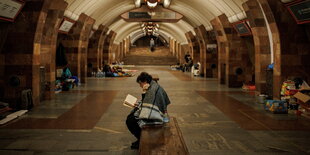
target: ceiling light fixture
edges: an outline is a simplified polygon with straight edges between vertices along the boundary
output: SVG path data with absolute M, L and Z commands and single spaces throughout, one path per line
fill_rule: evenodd
M 163 5 L 166 9 L 167 8 L 170 6 L 171 0 L 165 0 L 163 1 Z
M 161 0 L 145 0 L 145 2 L 146 2 L 148 7 L 152 9 L 153 8 L 155 8 L 160 1 Z
M 153 3 L 150 3 L 148 0 L 147 2 L 147 6 L 151 8 L 155 8 L 157 6 L 157 2 Z
M 159 24 L 151 22 L 146 22 L 141 24 L 141 28 L 142 32 L 146 34 L 147 35 L 152 35 L 156 34 L 159 30 Z
M 137 8 L 141 7 L 141 1 L 143 0 L 134 0 L 135 6 Z

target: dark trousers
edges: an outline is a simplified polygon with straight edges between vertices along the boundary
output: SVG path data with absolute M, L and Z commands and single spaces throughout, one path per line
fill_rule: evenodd
M 127 117 L 126 123 L 127 127 L 132 134 L 139 140 L 140 139 L 141 129 L 138 124 L 137 122 L 139 121 L 135 118 L 133 111 L 132 113 L 130 113 Z

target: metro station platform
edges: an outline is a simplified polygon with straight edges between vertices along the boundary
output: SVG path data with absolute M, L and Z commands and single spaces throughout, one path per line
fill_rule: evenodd
M 170 70 L 169 66 L 135 66 L 138 72 L 145 71 L 151 74 L 156 74 L 160 77 L 159 83 L 167 92 L 172 103 L 168 108 L 169 115 L 175 117 L 180 127 L 186 145 L 190 154 L 305 154 L 310 153 L 309 141 L 310 133 L 310 123 L 308 119 L 290 114 L 273 114 L 262 109 L 262 105 L 256 103 L 254 94 L 243 91 L 239 88 L 228 88 L 227 86 L 218 84 L 218 79 L 195 77 L 185 72 Z M 135 82 L 137 75 L 132 77 L 110 78 L 88 78 L 87 83 L 68 91 L 57 93 L 55 99 L 43 102 L 21 117 L 0 127 L 0 154 L 99 154 L 137 154 L 138 150 L 130 150 L 130 144 L 135 140 L 126 127 L 125 121 L 130 109 L 121 104 L 128 93 L 139 97 L 141 92 L 139 85 Z

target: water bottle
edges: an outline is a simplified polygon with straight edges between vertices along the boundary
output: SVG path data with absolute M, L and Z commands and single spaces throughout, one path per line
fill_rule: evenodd
M 169 121 L 169 116 L 166 110 L 164 114 L 163 121 L 164 123 L 168 123 Z

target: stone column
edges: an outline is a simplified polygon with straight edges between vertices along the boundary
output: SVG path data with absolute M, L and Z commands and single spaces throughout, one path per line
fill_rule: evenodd
M 179 55 L 180 51 L 179 47 L 180 43 L 177 42 L 176 47 L 176 59 L 179 59 Z
M 97 69 L 102 67 L 101 56 L 102 58 L 102 53 L 103 49 L 104 39 L 106 36 L 107 27 L 103 25 L 100 25 L 93 35 L 92 38 L 89 39 L 88 53 L 87 55 L 88 59 L 87 59 L 89 66 L 91 63 L 92 67 L 89 71 L 88 69 L 88 76 L 91 76 L 91 72 L 93 71 L 97 71 Z
M 121 62 L 123 58 L 123 45 L 124 47 L 123 42 L 120 42 L 119 45 L 119 61 Z
M 190 47 L 189 44 L 185 44 L 181 46 L 182 53 L 181 51 L 180 65 L 181 64 L 182 64 L 186 63 L 184 57 L 186 53 L 190 51 Z
M 243 2 L 243 7 L 247 15 L 249 22 L 251 26 L 251 30 L 253 35 L 255 47 L 255 79 L 256 91 L 260 94 L 265 94 L 267 93 L 266 82 L 266 71 L 267 67 L 271 62 L 271 55 L 269 39 L 268 32 L 265 21 L 263 13 L 261 9 L 257 0 L 250 0 L 244 3 Z
M 205 39 L 207 51 L 206 52 L 206 77 L 213 78 L 218 78 L 218 52 L 217 48 L 213 49 L 208 49 L 208 44 L 216 44 L 217 46 L 216 36 L 215 31 L 211 30 L 213 31 L 207 31 L 204 39 Z
M 127 42 L 127 52 L 129 52 L 131 47 L 131 39 L 132 38 L 128 37 Z
M 112 61 L 113 62 L 119 61 L 120 57 L 120 47 L 119 49 L 120 45 L 121 44 L 113 44 L 113 48 L 112 52 L 114 53 L 114 57 Z
M 99 58 L 98 62 L 99 61 L 98 63 L 101 69 L 103 67 L 104 59 L 103 57 L 104 53 L 104 46 L 106 39 L 108 35 L 107 33 L 108 29 L 108 27 L 104 26 L 103 33 L 102 31 L 102 36 L 100 37 L 98 47 L 99 47 L 98 50 L 99 54 Z
M 44 66 L 45 70 L 45 79 L 44 77 L 45 86 L 41 86 L 40 89 L 41 99 L 51 99 L 55 97 L 54 88 L 55 90 L 56 72 L 56 66 L 55 62 L 56 58 L 56 48 L 58 32 L 59 26 L 63 17 L 64 13 L 65 10 L 68 4 L 63 0 L 54 0 L 53 2 L 49 1 L 45 1 L 48 8 L 47 16 L 46 18 L 42 35 L 41 47 L 40 52 L 41 66 Z
M 173 45 L 174 41 L 171 37 L 170 42 L 170 51 L 173 56 L 174 50 L 174 45 L 173 47 L 174 43 Z
M 81 65 L 80 63 L 81 73 L 81 83 L 86 83 L 87 71 L 87 58 L 88 52 L 89 34 L 91 33 L 93 26 L 93 25 L 95 22 L 95 20 L 88 16 L 89 17 L 85 20 L 85 24 L 80 37 L 80 48 L 79 48 L 81 55 L 80 59 Z
M 173 39 L 173 46 L 172 44 L 173 48 L 173 56 L 177 55 L 176 54 L 176 40 Z
M 296 24 L 296 22 L 290 14 L 288 10 L 280 1 L 264 0 L 257 0 L 261 5 L 266 16 L 272 34 L 273 44 L 274 69 L 273 71 L 274 75 L 273 82 L 273 94 L 274 98 L 279 99 L 281 86 L 284 80 L 291 79 L 295 77 L 301 77 L 309 83 L 310 81 L 310 63 L 308 62 L 310 58 L 310 43 L 309 36 L 310 26 L 305 24 L 301 25 Z
M 189 32 L 188 32 L 185 34 L 188 42 L 189 44 L 190 51 L 189 52 L 192 58 L 194 63 L 198 63 L 196 62 L 200 61 L 200 50 L 198 42 L 196 39 L 196 38 L 190 30 Z
M 124 39 L 122 43 L 123 43 L 123 52 L 124 52 L 123 56 L 126 57 L 127 53 L 126 48 L 127 48 L 126 39 Z
M 130 38 L 126 38 L 125 41 L 125 48 L 124 46 L 125 50 L 125 55 L 129 52 L 131 44 Z
M 196 39 L 198 43 L 200 51 L 199 52 L 200 58 L 199 63 L 200 61 L 201 67 L 200 74 L 206 77 L 206 43 L 204 37 L 206 35 L 205 31 L 206 33 L 205 27 L 202 25 L 199 26 L 194 29 L 196 34 Z
M 217 17 L 211 21 L 211 23 L 217 32 L 217 39 L 219 47 L 218 57 L 219 61 L 219 80 L 221 84 L 226 84 L 230 87 L 241 87 L 244 81 L 251 81 L 251 71 L 252 65 L 249 59 L 248 50 L 246 47 L 245 42 L 238 36 L 236 31 L 232 28 L 225 14 L 224 14 Z
M 182 48 L 182 46 L 179 42 L 178 47 L 179 50 L 178 55 L 178 61 L 181 65 L 181 59 L 185 56 L 182 56 L 182 51 L 183 53 Z
M 71 29 L 69 33 L 69 34 L 66 35 L 62 34 L 63 41 L 62 39 L 61 41 L 65 47 L 65 50 L 70 69 L 73 75 L 77 75 L 80 80 L 82 84 L 86 82 L 87 72 L 87 53 L 88 47 L 89 35 L 92 29 L 94 22 L 96 21 L 85 14 L 83 12 L 79 17 L 79 18 Z
M 110 31 L 105 40 L 103 54 L 103 61 L 107 63 L 112 63 L 110 59 L 111 57 L 111 53 L 113 44 L 116 34 L 114 31 Z
M 213 41 L 209 36 L 209 32 L 208 34 L 204 26 L 205 25 L 199 25 L 195 30 L 197 40 L 199 40 L 200 52 L 200 62 L 202 66 L 201 69 L 202 73 L 204 76 L 205 77 L 216 77 L 216 74 L 213 73 L 217 71 L 217 70 L 218 69 L 214 68 L 214 64 L 217 64 L 217 52 L 209 51 L 207 49 L 207 44 L 216 44 L 216 39 L 215 37 Z
M 0 59 L 2 60 L 0 64 L 3 70 L 1 70 L 2 78 L 1 87 L 4 91 L 0 99 L 11 104 L 9 105 L 14 108 L 18 108 L 20 103 L 21 91 L 27 89 L 32 89 L 32 96 L 34 105 L 38 105 L 40 101 L 40 91 L 45 91 L 40 88 L 41 77 L 40 76 L 40 66 L 44 65 L 47 71 L 45 75 L 43 73 L 41 78 L 46 78 L 49 86 L 51 86 L 54 80 L 53 74 L 54 74 L 52 61 L 55 48 L 55 39 L 57 35 L 57 28 L 59 24 L 59 21 L 67 4 L 63 1 L 58 0 L 53 3 L 46 0 L 27 0 L 24 7 L 13 23 L 8 28 L 4 22 L 4 29 L 0 30 L 3 37 L 1 40 L 6 40 L 1 44 L 0 49 L 2 46 Z M 46 95 L 52 97 L 51 91 Z M 48 62 L 42 62 L 46 60 Z

